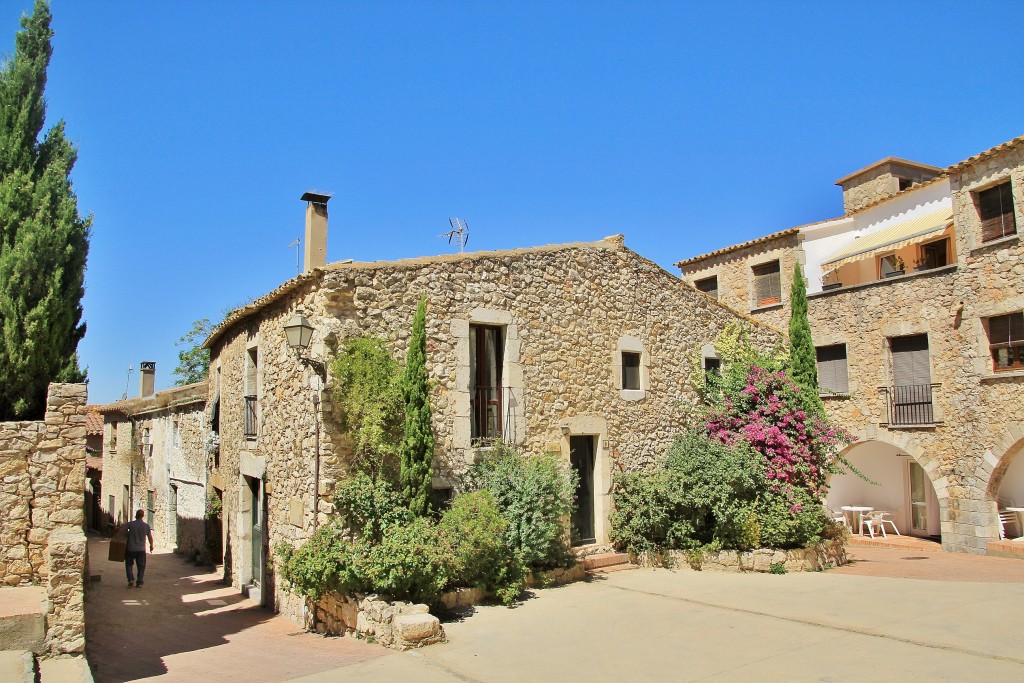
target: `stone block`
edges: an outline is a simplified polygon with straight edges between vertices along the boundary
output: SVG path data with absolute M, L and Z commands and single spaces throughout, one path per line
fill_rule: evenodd
M 395 635 L 402 641 L 409 644 L 416 644 L 434 637 L 440 633 L 441 629 L 438 617 L 428 614 L 403 614 L 395 617 L 394 624 Z

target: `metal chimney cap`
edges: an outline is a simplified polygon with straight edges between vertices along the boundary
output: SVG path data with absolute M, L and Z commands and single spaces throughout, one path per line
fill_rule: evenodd
M 326 194 L 316 191 L 311 190 L 304 193 L 300 198 L 302 201 L 306 201 L 318 204 L 326 204 L 333 196 L 333 194 Z
M 147 361 L 140 362 L 140 367 L 142 371 L 151 370 L 155 370 L 156 363 Z

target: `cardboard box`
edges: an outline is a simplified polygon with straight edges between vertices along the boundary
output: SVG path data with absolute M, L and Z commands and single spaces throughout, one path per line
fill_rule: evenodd
M 108 549 L 108 561 L 124 562 L 127 542 L 127 536 L 126 532 L 118 532 L 115 536 L 111 538 Z

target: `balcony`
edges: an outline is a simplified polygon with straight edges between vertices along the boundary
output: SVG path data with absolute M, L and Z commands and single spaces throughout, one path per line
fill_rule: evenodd
M 933 399 L 933 391 L 941 384 L 921 384 L 919 385 L 907 385 L 879 387 L 880 391 L 885 399 L 887 407 L 887 421 L 881 424 L 891 427 L 916 426 L 931 426 L 941 421 L 936 420 Z
M 244 414 L 244 436 L 247 438 L 255 438 L 257 435 L 257 396 L 244 396 L 245 405 Z

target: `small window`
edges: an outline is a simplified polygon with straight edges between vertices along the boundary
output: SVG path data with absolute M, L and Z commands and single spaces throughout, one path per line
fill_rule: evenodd
M 622 390 L 640 390 L 641 386 L 640 377 L 640 366 L 641 354 L 632 352 L 622 352 Z
M 1017 312 L 1012 314 L 992 317 L 988 319 L 988 332 L 991 354 L 994 364 L 994 370 L 998 372 L 1003 371 L 1024 370 L 1024 313 Z
M 718 299 L 718 280 L 717 276 L 710 276 L 712 277 L 705 278 L 695 281 L 694 285 L 696 289 L 703 292 L 716 299 Z
M 1010 181 L 994 187 L 977 193 L 976 200 L 981 226 L 981 242 L 987 242 L 1017 233 L 1016 227 L 1011 186 Z
M 703 362 L 703 366 L 706 378 L 711 376 L 718 377 L 721 375 L 721 361 L 719 358 L 711 357 L 704 357 Z
M 921 247 L 921 256 L 919 266 L 928 269 L 941 267 L 948 264 L 948 239 L 943 239 L 938 241 L 925 244 Z
M 880 278 L 892 277 L 905 274 L 905 263 L 902 257 L 896 254 L 890 254 L 879 258 L 879 268 Z
M 118 426 L 116 422 L 112 422 L 110 425 L 110 434 L 108 448 L 111 451 L 117 451 L 117 434 Z
M 847 352 L 845 343 L 826 346 L 816 347 L 818 386 L 820 392 L 824 394 L 849 394 Z
M 914 180 L 906 178 L 898 178 L 899 184 L 899 191 L 903 191 L 908 189 L 915 184 Z
M 780 262 L 777 260 L 772 262 L 753 267 L 754 285 L 754 298 L 757 306 L 765 306 L 781 303 Z

